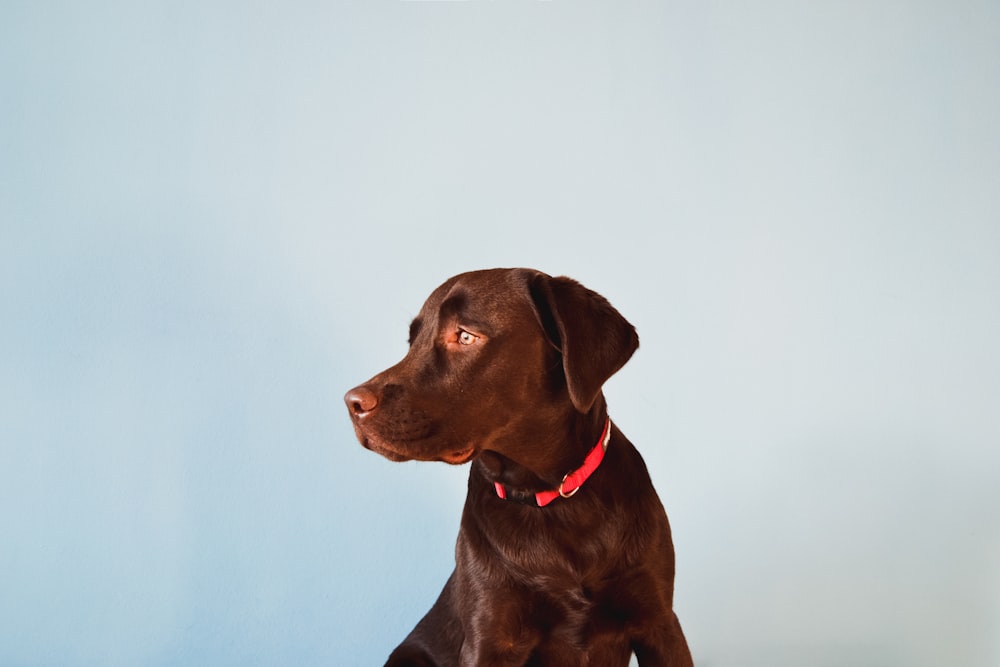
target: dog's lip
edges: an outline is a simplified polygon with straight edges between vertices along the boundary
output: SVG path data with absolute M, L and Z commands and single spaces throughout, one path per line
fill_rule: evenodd
M 457 450 L 448 454 L 442 455 L 442 460 L 447 463 L 457 465 L 463 464 L 475 457 L 476 451 L 476 447 L 470 447 L 461 450 Z

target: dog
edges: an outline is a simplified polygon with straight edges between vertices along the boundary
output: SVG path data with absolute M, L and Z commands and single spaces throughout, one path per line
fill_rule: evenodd
M 606 299 L 573 280 L 528 269 L 493 269 L 459 274 L 435 289 L 409 327 L 409 350 L 400 362 L 344 395 L 357 438 L 364 447 L 394 461 L 419 460 L 472 465 L 456 548 L 456 566 L 434 605 L 389 657 L 386 666 L 455 667 L 488 666 L 627 667 L 633 652 L 642 667 L 690 667 L 693 661 L 673 607 L 674 551 L 667 517 L 640 454 L 610 419 L 601 386 L 629 360 L 639 345 L 636 330 Z

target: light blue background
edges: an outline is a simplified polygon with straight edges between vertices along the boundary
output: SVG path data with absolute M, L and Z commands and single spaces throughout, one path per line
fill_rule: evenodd
M 524 265 L 577 278 L 608 297 L 639 328 L 643 348 L 607 388 L 613 417 L 644 453 L 673 522 L 678 553 L 677 607 L 699 666 L 994 667 L 1000 663 L 1000 9 L 996 2 L 274 2 L 6 2 L 0 11 L 0 666 L 377 665 L 430 605 L 449 571 L 467 470 L 435 464 L 391 464 L 356 445 L 341 394 L 403 355 L 408 322 L 432 288 L 459 270 Z

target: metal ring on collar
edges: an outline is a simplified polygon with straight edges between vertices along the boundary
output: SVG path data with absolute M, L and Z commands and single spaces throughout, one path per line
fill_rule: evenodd
M 563 488 L 566 481 L 569 476 L 568 472 L 563 478 L 558 488 L 558 492 L 561 497 L 565 499 L 571 498 L 574 495 L 580 490 L 580 486 L 578 486 L 567 494 L 564 492 Z

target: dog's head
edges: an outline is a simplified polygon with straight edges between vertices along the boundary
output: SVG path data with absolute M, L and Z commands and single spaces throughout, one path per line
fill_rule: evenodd
M 573 415 L 597 409 L 603 383 L 627 362 L 639 345 L 635 329 L 601 296 L 566 277 L 553 277 L 530 269 L 497 269 L 465 273 L 452 278 L 433 291 L 410 326 L 409 351 L 399 363 L 345 394 L 345 400 L 360 443 L 392 460 L 439 460 L 454 464 L 465 463 L 487 449 L 521 461 L 544 446 L 551 433 L 564 433 Z

